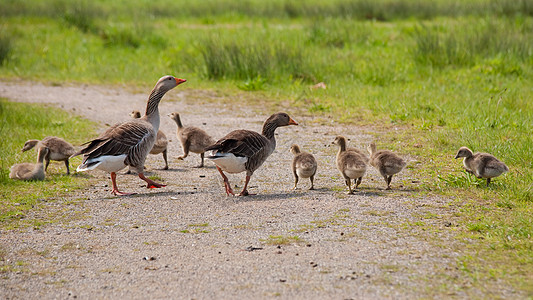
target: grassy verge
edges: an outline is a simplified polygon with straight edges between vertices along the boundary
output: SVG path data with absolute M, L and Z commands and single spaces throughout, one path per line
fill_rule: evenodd
M 465 242 L 466 254 L 459 262 L 481 287 L 485 278 L 506 281 L 531 294 L 532 279 L 526 275 L 533 265 L 533 192 L 532 89 L 533 71 L 533 5 L 528 1 L 494 0 L 460 1 L 392 1 L 311 1 L 295 3 L 291 1 L 192 1 L 186 5 L 170 4 L 163 9 L 144 1 L 115 2 L 111 4 L 101 1 L 11 1 L 0 4 L 4 23 L 0 33 L 0 67 L 0 78 L 22 78 L 52 82 L 133 83 L 149 85 L 163 74 L 171 73 L 188 79 L 187 88 L 218 90 L 232 98 L 245 93 L 250 104 L 259 99 L 277 108 L 284 106 L 327 119 L 383 129 L 375 135 L 381 147 L 417 156 L 422 163 L 417 168 L 428 192 L 443 194 L 454 198 L 461 209 L 459 238 L 474 242 L 472 248 Z M 478 180 L 461 171 L 461 162 L 452 159 L 459 146 L 494 154 L 510 166 L 510 174 L 497 178 L 488 189 Z M 310 89 L 319 82 L 324 82 L 327 89 Z M 504 265 L 517 272 L 503 272 L 499 266 Z
M 52 135 L 63 137 L 75 145 L 80 144 L 88 138 L 96 129 L 95 125 L 58 109 L 37 105 L 13 103 L 0 99 L 0 134 L 6 138 L 2 138 L 0 144 L 0 200 L 0 226 L 6 228 L 19 225 L 16 221 L 24 218 L 27 211 L 34 207 L 39 201 L 54 196 L 58 196 L 78 188 L 88 186 L 87 178 L 81 175 L 66 176 L 64 163 L 50 162 L 45 181 L 30 182 L 16 181 L 9 178 L 9 169 L 12 164 L 23 162 L 36 162 L 36 152 L 32 150 L 22 153 L 21 149 L 27 139 L 39 139 Z M 78 164 L 80 160 L 75 158 L 70 166 Z M 30 224 L 37 225 L 40 220 L 30 220 Z

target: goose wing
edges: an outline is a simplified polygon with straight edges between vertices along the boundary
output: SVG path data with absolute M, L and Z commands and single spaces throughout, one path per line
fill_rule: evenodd
M 231 153 L 236 156 L 245 157 L 249 158 L 254 156 L 262 150 L 268 145 L 269 141 L 265 137 L 258 133 L 253 131 L 245 130 L 237 130 L 233 131 L 218 141 L 213 145 L 206 148 L 206 152 L 212 150 L 216 152 L 227 153 Z
M 89 159 L 104 156 L 115 156 L 127 154 L 126 163 L 132 165 L 146 157 L 147 152 L 151 149 L 155 140 L 154 128 L 148 122 L 133 120 L 113 126 L 97 138 L 87 143 L 88 145 L 73 155 L 73 157 L 84 153 L 84 163 Z

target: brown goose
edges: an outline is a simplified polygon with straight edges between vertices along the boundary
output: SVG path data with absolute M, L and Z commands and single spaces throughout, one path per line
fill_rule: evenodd
M 213 161 L 216 165 L 218 170 L 223 178 L 227 195 L 234 195 L 233 191 L 226 176 L 223 171 L 230 173 L 238 173 L 246 171 L 246 178 L 244 187 L 239 196 L 245 196 L 249 195 L 247 188 L 251 175 L 259 168 L 276 147 L 276 143 L 274 135 L 275 131 L 278 127 L 292 125 L 298 125 L 288 114 L 280 112 L 272 115 L 264 122 L 262 134 L 253 131 L 245 130 L 236 130 L 231 132 L 214 144 L 205 149 L 206 151 L 213 150 L 212 155 L 207 157 Z
M 36 146 L 37 151 L 42 147 L 47 147 L 49 150 L 48 154 L 45 158 L 45 172 L 51 160 L 58 161 L 64 161 L 67 171 L 67 175 L 70 174 L 69 165 L 69 159 L 71 155 L 75 153 L 75 149 L 72 145 L 61 138 L 53 136 L 48 136 L 40 141 L 34 139 L 26 141 L 22 149 L 22 152 L 28 151 Z
M 482 153 L 478 152 L 474 153 L 469 148 L 465 147 L 461 147 L 456 154 L 455 159 L 460 157 L 464 157 L 463 163 L 465 168 L 468 172 L 473 174 L 479 178 L 486 178 L 487 186 L 489 186 L 491 179 L 509 171 L 508 167 L 502 162 L 492 155 L 487 153 Z
M 38 150 L 38 158 L 36 164 L 30 163 L 24 163 L 16 164 L 11 167 L 9 176 L 11 179 L 24 180 L 45 180 L 45 172 L 43 162 L 46 156 L 49 155 L 49 149 L 46 147 L 40 147 Z
M 337 136 L 333 143 L 339 146 L 339 150 L 336 157 L 336 164 L 339 171 L 344 178 L 349 190 L 349 194 L 353 194 L 361 182 L 364 175 L 367 167 L 365 157 L 359 153 L 355 151 L 348 149 L 346 143 L 346 138 L 342 136 Z M 352 191 L 351 184 L 351 179 L 354 179 L 355 187 Z
M 400 157 L 394 153 L 388 150 L 381 150 L 377 151 L 376 146 L 373 141 L 367 148 L 370 155 L 370 164 L 377 169 L 384 178 L 386 185 L 387 185 L 386 190 L 391 190 L 390 185 L 393 175 L 398 173 L 406 166 L 406 162 Z
M 83 154 L 83 162 L 77 169 L 78 172 L 97 168 L 110 173 L 113 186 L 112 193 L 116 195 L 129 195 L 119 191 L 116 182 L 116 172 L 127 166 L 131 166 L 137 172 L 139 177 L 147 183 L 147 188 L 158 188 L 166 186 L 156 182 L 144 176 L 143 171 L 144 163 L 147 155 L 154 145 L 159 127 L 160 121 L 158 106 L 160 101 L 164 94 L 178 85 L 187 81 L 171 76 L 163 76 L 156 84 L 149 97 L 145 115 L 139 119 L 135 119 L 114 125 L 97 138 L 87 143 L 87 146 L 72 156 Z
M 290 150 L 294 155 L 292 163 L 292 169 L 295 179 L 294 188 L 296 190 L 299 177 L 306 178 L 310 178 L 311 184 L 310 190 L 314 190 L 314 176 L 316 173 L 317 168 L 317 164 L 316 160 L 312 154 L 306 152 L 302 152 L 297 144 L 292 145 Z
M 156 140 L 154 145 L 152 148 L 149 153 L 155 155 L 156 155 L 161 153 L 165 162 L 165 166 L 162 170 L 168 170 L 167 151 L 168 141 L 166 135 L 160 130 L 157 131 Z M 141 118 L 141 115 L 140 111 L 135 110 L 130 113 L 130 117 L 131 116 L 135 119 Z
M 177 125 L 177 136 L 181 143 L 184 154 L 178 157 L 178 159 L 182 160 L 188 156 L 189 152 L 197 153 L 200 154 L 201 159 L 201 163 L 198 167 L 200 168 L 204 166 L 204 158 L 205 148 L 215 143 L 215 140 L 210 136 L 203 130 L 197 127 L 191 126 L 183 126 L 180 117 L 179 113 L 175 112 L 168 115 L 171 119 L 175 121 Z

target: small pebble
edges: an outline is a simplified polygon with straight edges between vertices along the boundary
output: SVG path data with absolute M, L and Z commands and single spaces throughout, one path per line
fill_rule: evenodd
M 156 258 L 154 257 L 149 257 L 147 256 L 143 258 L 143 260 L 152 261 L 156 260 Z

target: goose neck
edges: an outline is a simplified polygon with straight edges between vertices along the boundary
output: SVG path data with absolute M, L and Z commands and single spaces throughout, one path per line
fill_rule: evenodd
M 153 114 L 157 112 L 157 114 L 159 114 L 158 109 L 158 105 L 166 91 L 162 91 L 158 89 L 154 89 L 151 93 L 148 100 L 145 114 L 148 116 Z
M 263 124 L 262 134 L 270 140 L 273 140 L 274 138 L 275 130 L 277 129 L 278 125 L 272 122 L 265 122 L 264 126 Z

